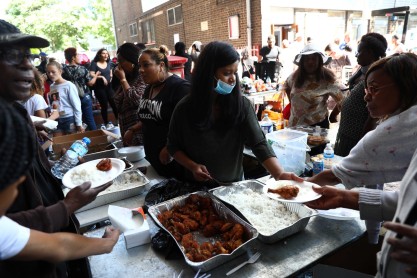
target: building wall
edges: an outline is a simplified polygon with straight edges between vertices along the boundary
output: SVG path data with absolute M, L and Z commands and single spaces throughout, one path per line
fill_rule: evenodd
M 170 0 L 165 2 L 161 0 L 162 4 L 143 13 L 140 0 L 111 0 L 113 9 L 117 40 L 119 45 L 125 41 L 137 42 L 142 41 L 141 22 L 153 17 L 155 26 L 155 45 L 166 44 L 170 49 L 174 49 L 174 34 L 178 34 L 179 40 L 184 42 L 188 47 L 197 40 L 205 44 L 213 40 L 221 40 L 230 42 L 237 48 L 243 48 L 248 44 L 246 10 L 246 0 Z M 272 30 L 271 26 L 275 25 L 296 23 L 294 19 L 290 22 L 294 15 L 295 10 L 306 9 L 306 12 L 317 10 L 354 10 L 363 11 L 366 19 L 366 10 L 393 7 L 392 1 L 386 0 L 370 0 L 366 1 L 358 0 L 347 1 L 343 0 L 325 0 L 321 1 L 301 0 L 286 1 L 282 0 L 250 0 L 251 16 L 252 44 L 255 49 L 266 43 L 266 37 Z M 183 23 L 172 26 L 167 25 L 167 9 L 182 4 Z M 239 39 L 229 39 L 228 17 L 234 15 L 239 15 Z M 138 37 L 129 37 L 129 25 L 136 20 L 138 24 Z M 396 0 L 396 6 L 413 5 L 417 4 L 417 0 Z M 208 26 L 208 30 L 201 30 L 204 25 Z
M 117 45 L 121 45 L 125 42 L 139 42 L 141 38 L 139 28 L 138 31 L 138 36 L 131 37 L 129 31 L 129 25 L 134 22 L 138 22 L 139 15 L 142 14 L 142 10 L 141 6 L 140 1 L 134 0 L 111 0 L 111 3 L 113 11 L 114 22 L 115 30 Z

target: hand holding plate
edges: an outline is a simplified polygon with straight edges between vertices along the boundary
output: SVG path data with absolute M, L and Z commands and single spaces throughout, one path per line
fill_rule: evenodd
M 317 186 L 313 186 L 312 189 L 317 193 L 322 195 L 321 198 L 308 202 L 304 203 L 311 208 L 316 209 L 326 209 L 324 210 L 337 208 L 342 206 L 343 196 L 343 191 L 332 186 L 327 186 L 321 187 Z
M 69 214 L 71 214 L 82 207 L 94 201 L 99 193 L 109 187 L 113 182 L 109 182 L 99 187 L 91 188 L 91 182 L 84 182 L 84 183 L 70 190 L 64 199 L 64 203 L 66 206 Z

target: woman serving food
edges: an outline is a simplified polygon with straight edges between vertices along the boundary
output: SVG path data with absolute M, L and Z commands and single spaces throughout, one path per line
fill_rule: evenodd
M 215 41 L 210 43 L 203 49 L 193 73 L 191 94 L 183 99 L 177 106 L 172 117 L 168 137 L 167 147 L 171 155 L 182 165 L 187 169 L 185 179 L 193 181 L 202 181 L 214 179 L 224 182 L 240 181 L 244 178 L 242 165 L 244 144 L 248 145 L 263 165 L 275 179 L 291 179 L 303 181 L 293 173 L 285 172 L 279 164 L 260 127 L 250 101 L 243 97 L 239 89 L 239 80 L 237 76 L 237 71 L 240 59 L 239 55 L 232 46 L 223 42 Z

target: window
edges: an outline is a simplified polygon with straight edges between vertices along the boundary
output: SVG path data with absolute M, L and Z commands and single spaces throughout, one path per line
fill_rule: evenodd
M 229 30 L 229 39 L 238 39 L 239 37 L 239 16 L 237 15 L 233 15 L 235 16 L 231 16 L 228 18 Z
M 153 19 L 152 19 L 142 22 L 142 36 L 143 42 L 148 44 L 150 43 L 154 43 L 155 41 L 155 28 Z
M 168 26 L 174 25 L 177 24 L 182 23 L 183 19 L 181 5 L 180 5 L 173 8 L 167 10 L 168 22 Z
M 129 32 L 131 37 L 136 36 L 138 35 L 137 24 L 136 22 L 129 25 Z

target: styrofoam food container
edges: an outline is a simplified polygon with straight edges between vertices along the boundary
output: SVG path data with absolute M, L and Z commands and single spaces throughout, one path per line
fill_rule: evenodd
M 128 161 L 134 162 L 138 161 L 144 158 L 145 156 L 144 147 L 142 146 L 130 146 L 132 147 L 128 147 L 120 148 L 118 151 L 119 156 L 126 157 Z

